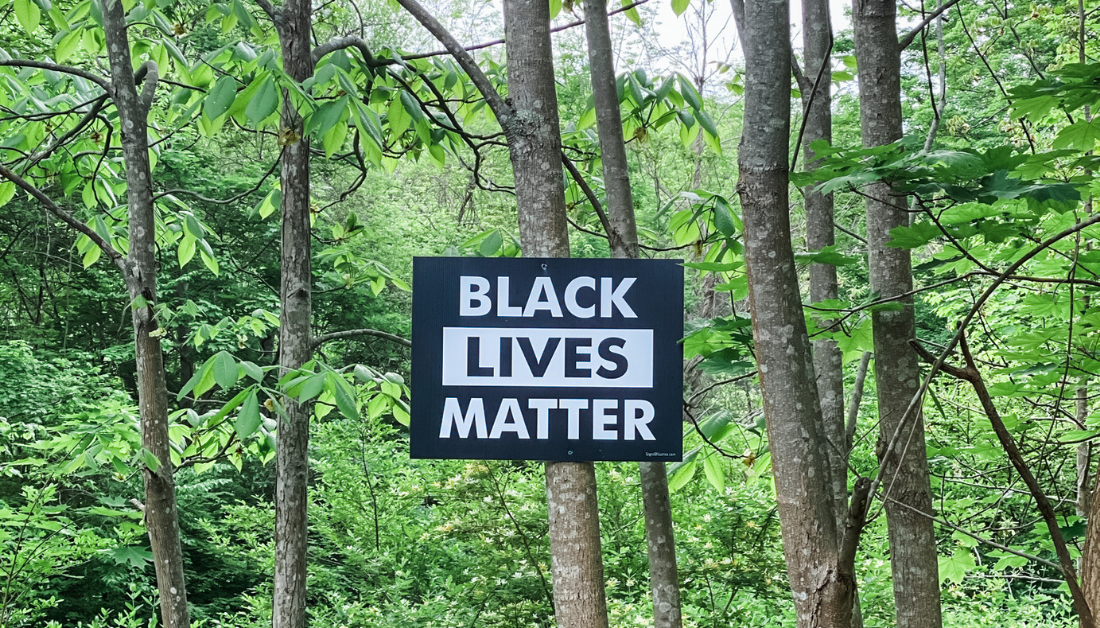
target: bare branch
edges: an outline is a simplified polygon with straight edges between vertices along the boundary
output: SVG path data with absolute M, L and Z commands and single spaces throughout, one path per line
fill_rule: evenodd
M 331 341 L 359 336 L 371 336 L 387 340 L 405 347 L 412 347 L 412 341 L 390 333 L 372 329 L 354 329 L 334 332 L 315 337 L 311 341 L 311 346 L 315 350 L 323 344 Z
M 0 60 L 0 67 L 28 67 L 53 71 L 79 77 L 94 83 L 106 92 L 110 93 L 109 82 L 103 77 L 82 69 L 58 64 L 50 62 L 22 59 L 9 59 L 7 60 Z
M 582 190 L 596 212 L 605 231 L 609 238 L 613 236 L 613 232 L 608 218 L 598 198 L 595 194 L 573 162 L 562 152 L 562 160 L 564 165 L 574 180 Z
M 247 190 L 226 199 L 219 199 L 209 198 L 197 192 L 186 189 L 175 189 L 164 191 L 154 195 L 154 201 L 169 195 L 181 194 L 185 194 L 196 198 L 203 202 L 214 204 L 229 204 L 241 199 L 257 191 L 274 172 L 280 163 L 281 155 L 280 151 L 280 158 L 276 159 L 265 173 L 263 177 L 251 188 Z
M 899 51 L 904 51 L 927 26 L 935 19 L 948 9 L 956 4 L 961 0 L 949 0 L 937 8 L 937 9 L 926 15 L 922 21 L 899 40 Z
M 79 122 L 72 128 L 56 139 L 51 145 L 39 152 L 32 155 L 29 162 L 24 168 L 24 173 L 40 161 L 63 145 L 79 133 L 89 124 L 95 119 L 106 103 L 107 94 L 103 94 L 92 102 L 91 108 Z
M 115 250 L 112 245 L 84 223 L 77 219 L 70 213 L 57 205 L 49 196 L 17 174 L 0 163 L 0 176 L 12 181 L 15 185 L 39 201 L 49 213 L 54 215 L 75 230 L 86 236 L 95 244 L 120 268 L 124 269 L 123 255 Z
M 400 58 L 405 61 L 442 56 L 452 54 L 447 50 L 435 51 L 405 55 Z M 466 46 L 465 49 L 468 52 L 484 49 L 505 44 L 505 39 L 497 39 L 477 44 Z M 639 0 L 637 1 L 608 12 L 607 15 L 611 16 L 628 11 L 649 1 L 650 0 Z M 582 19 L 563 25 L 552 28 L 550 33 L 556 33 L 583 25 L 587 22 Z M 378 65 L 388 65 L 396 62 L 389 60 L 381 60 Z

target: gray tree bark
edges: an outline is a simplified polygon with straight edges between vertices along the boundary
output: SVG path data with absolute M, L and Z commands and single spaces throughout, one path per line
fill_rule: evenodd
M 281 303 L 279 347 L 280 374 L 299 368 L 311 358 L 311 268 L 309 143 L 303 132 L 302 120 L 294 106 L 286 98 L 281 115 L 282 134 L 298 138 L 283 148 L 281 171 L 282 204 L 281 211 Z M 279 416 L 276 467 L 276 554 L 273 608 L 273 627 L 278 628 L 304 628 L 306 622 L 307 532 L 307 491 L 310 406 L 285 397 L 284 413 Z M 311 75 L 314 67 L 310 44 L 311 4 L 309 0 L 286 0 L 276 21 L 282 49 L 284 71 L 294 80 L 301 82 Z
M 569 257 L 569 250 L 561 159 L 561 145 L 550 33 L 549 5 L 543 0 L 504 0 L 505 35 L 508 59 L 509 98 L 512 110 L 511 119 L 504 122 L 514 174 L 520 236 L 525 256 L 538 257 Z M 547 462 L 546 471 L 555 614 L 560 628 L 606 628 L 608 624 L 604 584 L 594 466 L 591 462 Z
M 832 29 L 828 0 L 802 0 L 803 24 L 804 71 L 799 77 L 804 115 L 803 151 L 807 169 L 815 167 L 816 155 L 809 145 L 818 140 L 831 141 L 831 76 Z M 847 511 L 847 448 L 845 440 L 844 376 L 841 351 L 835 341 L 827 339 L 813 341 L 813 356 L 824 429 L 829 446 L 827 451 L 833 488 L 834 509 L 838 530 L 843 529 Z M 834 206 L 832 194 L 822 194 L 813 189 L 806 189 L 805 194 L 807 249 L 816 251 L 835 243 L 833 222 Z M 812 263 L 810 267 L 810 302 L 838 298 L 838 282 L 836 265 Z M 820 320 L 820 326 L 828 326 L 832 321 Z
M 608 235 L 612 256 L 618 258 L 637 258 L 639 252 L 637 232 L 615 75 L 612 47 L 607 14 L 606 0 L 587 0 L 585 4 L 586 32 L 591 76 L 606 195 L 607 213 L 611 231 Z M 678 628 L 682 625 L 678 573 L 666 467 L 663 462 L 640 462 L 639 467 L 643 499 L 651 589 L 654 609 L 653 628 Z
M 889 493 L 886 508 L 898 628 L 938 628 L 942 625 L 937 560 L 923 421 L 919 411 L 902 426 L 901 421 L 920 384 L 919 360 L 909 343 L 916 331 L 912 297 L 902 298 L 903 310 L 873 313 L 874 341 L 880 436 L 877 454 L 887 466 L 883 485 Z M 881 146 L 902 138 L 902 114 L 900 100 L 900 58 L 894 0 L 853 0 L 853 25 L 858 69 L 862 140 L 865 147 Z M 910 250 L 886 247 L 892 228 L 910 224 L 905 200 L 893 194 L 888 185 L 878 183 L 867 188 L 866 216 L 871 289 L 886 299 L 912 290 Z M 888 456 L 886 449 L 900 426 L 902 430 Z
M 791 244 L 788 205 L 791 49 L 789 40 L 788 5 L 784 0 L 758 0 L 744 4 L 739 22 L 746 62 L 744 130 L 739 151 L 739 190 L 745 227 L 745 251 L 754 337 L 777 494 L 785 558 L 800 628 L 850 626 L 853 572 L 841 562 L 827 450 L 809 340 L 805 324 Z
M 124 280 L 131 298 L 139 403 L 143 445 L 158 461 L 156 469 L 144 466 L 145 520 L 154 559 L 162 622 L 166 628 L 187 628 L 189 620 L 172 462 L 170 455 L 168 424 L 168 403 L 163 356 L 154 309 L 156 298 L 156 230 L 147 137 L 147 119 L 158 77 L 156 65 L 148 61 L 139 72 L 145 78 L 141 93 L 136 89 L 123 8 L 120 0 L 104 1 L 103 20 L 111 74 L 111 89 L 121 125 L 123 154 L 126 166 L 128 214 L 130 246 L 123 267 Z

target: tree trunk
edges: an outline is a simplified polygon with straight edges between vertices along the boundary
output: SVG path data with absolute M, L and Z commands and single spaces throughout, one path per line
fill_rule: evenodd
M 282 205 L 281 240 L 281 323 L 279 340 L 280 374 L 299 368 L 311 358 L 311 272 L 309 143 L 303 132 L 302 120 L 294 106 L 285 98 L 281 118 L 283 136 L 290 129 L 298 139 L 284 146 L 281 170 Z M 283 414 L 279 417 L 276 468 L 276 554 L 273 611 L 274 628 L 305 628 L 306 620 L 307 535 L 307 490 L 310 405 L 285 397 Z M 314 72 L 310 44 L 311 4 L 308 0 L 287 0 L 281 7 L 281 20 L 277 21 L 282 49 L 284 70 L 292 80 L 302 82 Z
M 561 159 L 561 147 L 549 22 L 549 4 L 540 0 L 504 0 L 505 36 L 507 44 L 509 92 L 513 115 L 504 123 L 514 175 L 520 236 L 525 257 L 569 257 L 569 250 Z M 547 462 L 546 481 L 550 534 L 555 614 L 560 628 L 606 628 L 608 624 L 605 595 L 594 465 L 590 462 Z
M 1100 521 L 1100 499 L 1096 499 L 1095 491 L 1100 482 L 1100 471 L 1089 483 L 1092 495 L 1088 502 L 1088 514 L 1085 544 L 1082 550 L 1080 570 L 1080 584 L 1084 599 L 1094 616 L 1100 613 L 1100 525 L 1094 524 Z
M 586 30 L 592 84 L 603 170 L 608 219 L 612 231 L 608 234 L 612 257 L 637 259 L 639 250 L 637 232 L 615 76 L 606 0 L 588 0 L 585 6 Z M 654 608 L 653 628 L 677 628 L 681 627 L 680 593 L 666 467 L 663 462 L 639 462 L 640 479 L 643 496 L 651 588 Z
M 154 310 L 156 298 L 156 235 L 147 134 L 147 117 L 157 78 L 156 66 L 142 66 L 146 80 L 141 93 L 136 88 L 122 4 L 120 0 L 104 2 L 103 21 L 112 79 L 111 88 L 121 124 L 123 153 L 126 164 L 128 215 L 130 244 L 123 271 L 130 298 L 135 339 L 136 370 L 143 447 L 157 459 L 156 469 L 144 466 L 145 518 L 155 565 L 162 623 L 167 628 L 187 628 L 189 621 L 172 462 L 170 455 L 167 409 L 168 403 L 163 357 Z
M 790 49 L 787 2 L 783 0 L 758 0 L 744 4 L 742 39 L 746 62 L 744 130 L 740 147 L 738 185 L 745 227 L 745 251 L 754 336 L 788 572 L 799 628 L 848 628 L 854 580 L 850 568 L 842 570 L 833 505 L 833 491 L 809 340 L 806 329 L 790 237 L 788 206 L 788 143 L 790 127 Z
M 919 360 L 908 342 L 916 334 L 912 297 L 902 299 L 903 311 L 878 311 L 873 314 L 874 343 L 880 434 L 878 456 L 887 465 L 884 483 L 889 495 L 886 506 L 898 628 L 938 628 L 942 625 L 936 546 L 932 518 L 931 492 L 927 465 L 923 419 L 919 411 L 902 425 L 901 421 L 920 384 Z M 896 7 L 893 0 L 853 0 L 853 24 L 858 67 L 861 126 L 864 147 L 886 145 L 902 138 L 902 114 L 900 100 L 900 53 L 895 23 Z M 871 289 L 882 298 L 890 298 L 913 289 L 909 249 L 886 247 L 892 228 L 910 224 L 904 200 L 894 195 L 887 184 L 875 184 L 867 188 L 866 215 Z M 887 455 L 886 449 L 893 438 L 895 448 Z M 903 427 L 898 439 L 893 436 Z
M 800 81 L 805 123 L 803 140 L 804 156 L 807 170 L 815 167 L 815 155 L 809 144 L 819 140 L 831 141 L 831 65 L 832 37 L 828 0 L 802 0 L 803 22 L 804 72 Z M 835 341 L 827 339 L 813 341 L 813 355 L 825 435 L 828 441 L 828 456 L 834 495 L 834 511 L 839 531 L 843 529 L 847 511 L 847 448 L 845 444 L 845 424 L 842 353 Z M 816 251 L 835 243 L 833 221 L 834 207 L 832 194 L 822 194 L 813 189 L 806 189 L 805 194 L 807 249 Z M 810 267 L 810 300 L 814 302 L 838 298 L 837 268 L 833 265 L 812 263 Z M 821 320 L 818 325 L 826 327 L 833 321 Z

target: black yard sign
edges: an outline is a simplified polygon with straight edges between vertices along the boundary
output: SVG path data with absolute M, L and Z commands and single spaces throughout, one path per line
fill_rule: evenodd
M 682 456 L 682 350 L 683 274 L 678 262 L 672 260 L 455 258 L 416 258 L 414 263 L 411 454 L 415 458 L 679 461 Z

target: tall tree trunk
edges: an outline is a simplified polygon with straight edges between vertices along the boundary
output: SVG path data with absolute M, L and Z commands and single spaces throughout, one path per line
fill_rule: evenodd
M 922 414 L 905 417 L 909 403 L 918 390 L 920 378 L 918 358 L 908 342 L 916 334 L 912 297 L 901 299 L 904 309 L 897 311 L 878 311 L 873 314 L 874 343 L 880 434 L 877 454 L 888 467 L 883 485 L 888 489 L 886 508 L 898 628 L 938 628 L 942 625 L 937 557 Z M 862 140 L 865 148 L 888 144 L 902 138 L 902 113 L 900 99 L 900 53 L 895 22 L 896 6 L 893 0 L 853 0 L 853 23 L 858 70 Z M 904 200 L 894 194 L 887 184 L 874 184 L 867 189 L 866 217 L 871 289 L 885 299 L 909 292 L 913 288 L 909 249 L 887 247 L 891 229 L 910 224 Z M 893 452 L 886 453 L 892 440 Z M 898 438 L 893 437 L 903 427 Z
M 818 140 L 831 141 L 831 68 L 832 34 L 828 0 L 802 0 L 803 26 L 804 70 L 799 80 L 804 112 L 804 159 L 808 169 L 814 168 L 816 156 L 809 145 Z M 825 434 L 829 445 L 827 452 L 833 486 L 834 512 L 839 530 L 843 529 L 847 511 L 847 447 L 845 443 L 845 424 L 842 353 L 834 340 L 822 339 L 813 341 L 813 356 Z M 807 249 L 816 251 L 835 243 L 833 222 L 834 206 L 832 194 L 822 194 L 814 189 L 806 189 L 805 194 Z M 838 282 L 836 265 L 812 263 L 810 267 L 810 300 L 814 302 L 838 298 Z M 819 324 L 827 327 L 832 321 L 822 320 Z
M 282 134 L 299 138 L 284 147 L 281 170 L 282 205 L 281 240 L 281 304 L 279 348 L 281 374 L 299 368 L 311 358 L 311 272 L 309 143 L 303 132 L 302 120 L 294 106 L 285 98 L 281 116 Z M 276 555 L 273 610 L 274 628 L 305 628 L 306 620 L 308 448 L 310 405 L 287 398 L 283 400 L 285 411 L 279 416 L 276 468 Z M 281 18 L 277 22 L 282 49 L 284 70 L 291 79 L 301 82 L 313 73 L 310 41 L 311 5 L 310 0 L 286 0 L 281 8 Z
M 618 258 L 638 258 L 638 239 L 616 83 L 606 0 L 587 0 L 585 5 L 586 33 L 606 196 L 608 220 L 612 231 L 608 234 L 612 256 Z M 653 628 L 678 628 L 682 625 L 678 574 L 666 466 L 663 462 L 639 462 L 643 500 L 651 587 L 654 609 Z
M 513 116 L 504 122 L 514 174 L 520 234 L 524 255 L 534 257 L 569 257 L 569 250 L 561 159 L 561 145 L 550 33 L 549 5 L 543 0 L 504 0 L 505 36 L 507 44 L 509 93 Z M 547 462 L 546 473 L 555 610 L 558 625 L 562 628 L 606 628 L 608 624 L 605 595 L 594 465 L 590 462 Z
M 854 579 L 850 568 L 843 568 L 838 542 L 826 441 L 822 423 L 811 352 L 798 286 L 791 242 L 788 209 L 788 146 L 790 126 L 790 48 L 787 1 L 781 0 L 755 0 L 744 4 L 740 27 L 746 62 L 744 130 L 740 146 L 738 190 L 742 205 L 753 330 L 777 494 L 785 557 L 800 628 L 848 628 Z
M 162 622 L 166 628 L 186 628 L 189 620 L 173 471 L 170 454 L 167 412 L 168 403 L 163 356 L 154 309 L 156 298 L 156 235 L 147 134 L 147 118 L 157 80 L 157 67 L 150 62 L 143 66 L 144 85 L 141 94 L 137 92 L 121 0 L 104 1 L 103 22 L 111 72 L 111 88 L 121 124 L 123 153 L 126 164 L 128 215 L 130 244 L 123 271 L 130 298 L 135 339 L 136 371 L 143 446 L 158 460 L 155 470 L 146 465 L 143 471 L 145 494 L 145 520 L 155 564 Z

